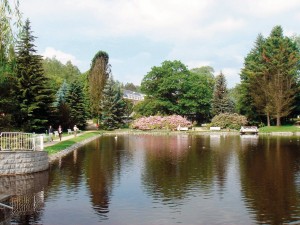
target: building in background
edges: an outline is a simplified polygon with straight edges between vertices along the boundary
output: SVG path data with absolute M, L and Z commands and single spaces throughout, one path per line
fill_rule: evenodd
M 140 101 L 143 101 L 145 96 L 145 95 L 141 93 L 128 90 L 123 90 L 123 98 L 125 99 L 132 100 L 134 104 Z

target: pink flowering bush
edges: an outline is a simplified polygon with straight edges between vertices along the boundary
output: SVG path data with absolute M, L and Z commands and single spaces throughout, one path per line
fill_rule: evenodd
M 171 116 L 167 116 L 163 117 L 161 116 L 156 116 L 144 117 L 134 120 L 131 126 L 134 129 L 146 130 L 153 129 L 168 129 L 175 130 L 179 125 L 182 127 L 191 127 L 192 123 L 186 119 L 181 116 L 177 115 L 173 115 Z

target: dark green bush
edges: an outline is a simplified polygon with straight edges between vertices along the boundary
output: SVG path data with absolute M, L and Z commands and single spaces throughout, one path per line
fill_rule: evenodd
M 222 129 L 224 128 L 235 129 L 237 130 L 241 128 L 239 127 L 246 125 L 248 122 L 246 117 L 238 114 L 236 113 L 232 114 L 228 113 L 221 113 L 223 114 L 216 115 L 212 120 L 210 126 L 221 127 Z

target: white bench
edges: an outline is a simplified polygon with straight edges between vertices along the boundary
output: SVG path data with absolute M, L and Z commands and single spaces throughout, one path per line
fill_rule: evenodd
M 258 134 L 258 128 L 255 126 L 242 126 L 240 130 L 240 134 L 242 134 L 249 133 Z
M 58 131 L 54 131 L 54 135 L 55 137 L 59 136 L 59 135 Z
M 177 128 L 178 131 L 188 131 L 189 128 L 187 127 L 181 127 L 180 124 Z
M 210 130 L 213 131 L 220 131 L 221 129 L 221 127 L 210 127 Z
M 74 132 L 70 129 L 67 129 L 68 134 L 72 134 Z

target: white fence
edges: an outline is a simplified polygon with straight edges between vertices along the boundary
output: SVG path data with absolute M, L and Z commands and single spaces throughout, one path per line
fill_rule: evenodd
M 40 135 L 32 133 L 12 132 L 2 132 L 0 135 L 0 151 L 39 151 L 43 150 L 43 135 Z

